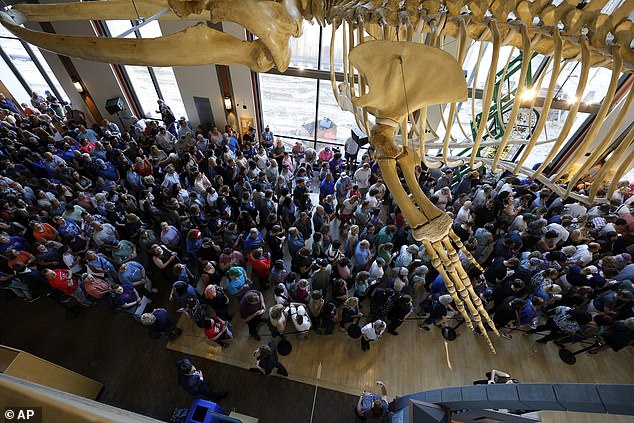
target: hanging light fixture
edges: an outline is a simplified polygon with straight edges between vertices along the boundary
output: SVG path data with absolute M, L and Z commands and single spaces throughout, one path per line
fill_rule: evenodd
M 232 102 L 230 97 L 229 96 L 225 96 L 224 99 L 224 105 L 226 110 L 232 110 Z

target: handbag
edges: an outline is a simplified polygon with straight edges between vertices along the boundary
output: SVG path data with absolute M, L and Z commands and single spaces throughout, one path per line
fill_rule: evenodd
M 347 328 L 347 332 L 350 337 L 354 339 L 357 339 L 361 337 L 361 328 L 358 324 L 359 318 L 358 318 Z

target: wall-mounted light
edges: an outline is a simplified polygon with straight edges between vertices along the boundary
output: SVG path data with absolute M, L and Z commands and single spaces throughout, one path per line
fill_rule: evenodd
M 229 96 L 225 96 L 224 99 L 224 105 L 226 110 L 232 110 L 232 108 L 233 108 L 231 99 Z
M 76 90 L 80 93 L 84 92 L 84 88 L 81 82 L 79 81 L 73 81 L 73 85 Z

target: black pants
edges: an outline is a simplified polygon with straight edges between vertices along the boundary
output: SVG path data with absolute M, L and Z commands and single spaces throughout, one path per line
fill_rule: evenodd
M 361 339 L 361 346 L 363 351 L 369 351 L 370 349 L 370 341 L 368 340 L 363 336 L 359 339 Z
M 563 333 L 552 318 L 549 318 L 546 323 L 547 324 L 537 326 L 534 330 L 527 331 L 530 333 L 534 333 L 544 331 L 549 329 L 550 333 L 535 341 L 541 343 L 546 343 L 552 340 L 558 339 Z
M 334 320 L 330 318 L 324 318 L 324 322 L 323 323 L 325 331 L 325 335 L 332 335 L 333 333 L 334 328 L 335 324 Z
M 217 402 L 217 401 L 222 398 L 218 395 L 218 393 L 214 391 L 208 386 L 210 385 L 204 384 L 206 387 L 206 391 L 203 387 L 203 392 L 200 393 L 200 396 L 202 396 L 210 400 L 210 401 Z
M 322 322 L 322 316 L 320 315 L 316 316 L 310 315 L 311 323 L 312 321 L 312 326 L 313 330 L 317 332 L 321 330 Z
M 259 324 L 263 322 L 265 320 L 261 318 L 254 318 L 248 322 L 247 323 L 249 330 L 249 334 L 253 336 L 257 335 L 257 331 Z

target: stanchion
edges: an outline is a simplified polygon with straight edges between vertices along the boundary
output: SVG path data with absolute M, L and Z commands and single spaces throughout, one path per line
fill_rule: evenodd
M 598 347 L 602 344 L 598 341 L 594 343 L 577 351 L 573 352 L 569 350 L 564 348 L 559 350 L 559 356 L 561 360 L 565 363 L 569 365 L 574 365 L 576 362 L 576 355 L 583 353 Z
M 453 341 L 457 338 L 457 334 L 456 329 L 458 328 L 465 323 L 464 319 L 460 320 L 459 320 L 458 324 L 453 327 L 447 326 L 442 327 L 441 332 L 441 334 L 445 340 L 449 341 Z

